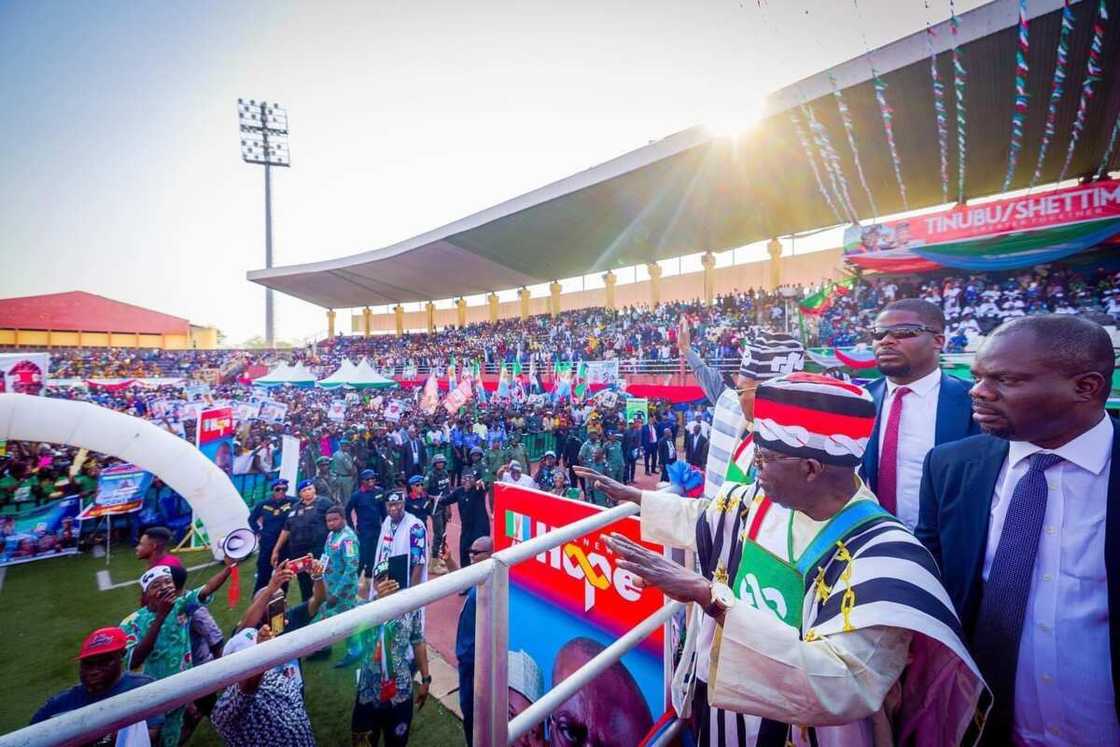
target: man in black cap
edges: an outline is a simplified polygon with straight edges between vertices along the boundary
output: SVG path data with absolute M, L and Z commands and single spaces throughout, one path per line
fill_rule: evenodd
M 295 504 L 289 514 L 271 555 L 273 568 L 280 567 L 283 550 L 288 549 L 288 557 L 298 558 L 308 554 L 318 557 L 322 555 L 328 532 L 326 524 L 326 510 L 332 506 L 332 501 L 328 498 L 318 496 L 314 483 L 308 479 L 298 484 L 299 502 Z M 312 579 L 304 574 L 298 576 L 302 602 L 311 598 L 313 591 Z
M 371 469 L 363 469 L 359 475 L 360 481 L 359 490 L 353 493 L 346 506 L 346 516 L 359 538 L 360 557 L 358 574 L 360 578 L 364 571 L 372 575 L 378 532 L 387 514 L 384 499 L 384 492 L 377 484 L 377 473 Z
M 320 456 L 316 461 L 317 469 L 317 473 L 313 480 L 317 495 L 321 497 L 333 500 L 334 490 L 334 481 L 329 473 L 331 461 L 330 457 L 324 456 Z
M 430 548 L 432 560 L 432 570 L 438 573 L 443 572 L 442 549 L 444 543 L 448 510 L 438 506 L 438 501 L 451 492 L 451 475 L 447 468 L 447 460 L 443 453 L 437 453 L 432 460 L 433 465 L 426 478 L 426 490 L 430 499 L 436 502 L 431 514 L 433 540 Z
M 272 576 L 273 566 L 271 562 L 272 552 L 293 506 L 293 500 L 286 495 L 290 483 L 284 479 L 278 479 L 272 483 L 270 496 L 256 505 L 251 513 L 249 523 L 257 534 L 259 550 L 257 572 L 254 593 L 267 586 Z
M 453 503 L 457 504 L 461 527 L 459 546 L 459 567 L 465 567 L 470 561 L 469 549 L 474 541 L 490 534 L 491 508 L 488 504 L 486 484 L 479 479 L 475 471 L 469 469 L 463 472 L 462 484 L 439 501 L 440 507 L 448 507 Z

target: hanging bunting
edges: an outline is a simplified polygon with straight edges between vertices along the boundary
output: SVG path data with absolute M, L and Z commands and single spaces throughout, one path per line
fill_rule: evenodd
M 839 223 L 843 224 L 844 220 L 833 199 L 826 188 L 822 179 L 811 148 L 799 118 L 794 112 L 790 111 L 790 117 L 794 130 L 817 183 L 819 191 Z
M 1096 84 L 1102 79 L 1102 68 L 1100 62 L 1108 17 L 1106 0 L 1099 0 L 1096 17 L 1094 21 L 1093 35 L 1087 59 L 1085 77 L 1082 84 L 1080 100 L 1071 132 L 1070 140 L 1065 160 L 1058 178 L 1059 183 L 1064 180 L 1071 163 L 1078 141 L 1086 123 L 1088 106 L 1095 92 Z
M 926 30 L 927 47 L 930 57 L 930 71 L 932 84 L 940 161 L 940 177 L 943 202 L 948 202 L 949 179 L 948 172 L 948 134 L 947 113 L 945 104 L 944 85 L 940 79 L 937 63 L 936 53 L 933 46 L 933 38 L 935 34 L 931 26 L 927 23 Z
M 1056 133 L 1056 122 L 1058 106 L 1064 94 L 1068 65 L 1069 39 L 1075 24 L 1075 17 L 1070 6 L 1069 0 L 1065 0 L 1062 14 L 1060 32 L 1057 48 L 1057 55 L 1042 138 L 1034 172 L 1029 185 L 1032 189 L 1040 178 L 1048 150 Z
M 964 203 L 966 149 L 966 108 L 964 99 L 967 79 L 967 73 L 964 65 L 963 54 L 959 48 L 959 20 L 956 14 L 954 0 L 949 0 L 950 14 L 949 24 L 953 42 L 952 52 L 954 96 L 955 100 L 956 127 L 958 160 L 958 202 Z
M 1029 49 L 1029 25 L 1027 15 L 1026 0 L 1019 0 L 1019 14 L 1014 88 L 1015 92 L 1007 170 L 1001 191 L 1008 191 L 1014 176 L 1022 146 L 1023 128 L 1028 106 L 1028 96 L 1026 88 L 1026 82 L 1029 71 L 1027 56 Z
M 829 77 L 833 90 L 833 95 L 837 103 L 840 116 L 852 154 L 853 159 L 860 182 L 868 201 L 873 217 L 878 219 L 878 211 L 862 168 L 854 133 L 854 126 L 842 94 L 837 85 L 835 78 Z
M 809 129 L 831 182 L 834 198 L 840 207 L 846 212 L 848 220 L 854 223 L 858 222 L 857 216 L 851 201 L 848 186 L 840 165 L 839 158 L 832 146 L 826 130 L 823 125 L 818 122 L 811 107 L 803 104 L 800 108 L 809 125 Z
M 1110 161 L 1120 133 L 1120 115 L 1119 113 L 1112 129 L 1110 138 L 1096 174 L 1096 178 L 1100 180 L 1106 175 Z
M 888 145 L 896 178 L 899 188 L 904 210 L 908 210 L 908 201 L 905 186 L 901 172 L 901 165 L 894 136 L 892 123 L 893 111 L 886 101 L 886 84 L 880 77 L 877 71 L 872 67 L 873 86 L 883 122 Z

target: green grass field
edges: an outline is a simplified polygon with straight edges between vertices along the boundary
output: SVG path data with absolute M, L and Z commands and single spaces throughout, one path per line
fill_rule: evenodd
M 140 604 L 138 585 L 99 592 L 95 573 L 109 568 L 113 583 L 138 578 L 145 566 L 133 557 L 130 546 L 113 546 L 111 565 L 86 553 L 9 567 L 0 594 L 0 686 L 4 707 L 0 709 L 0 734 L 26 725 L 35 711 L 49 696 L 77 683 L 77 663 L 73 660 L 84 637 L 96 627 L 117 624 Z M 331 661 L 304 662 L 307 708 L 320 745 L 348 745 L 350 741 L 350 715 L 355 693 L 353 669 L 335 670 Z M 432 697 L 414 719 L 410 744 L 449 747 L 464 744 L 461 723 Z M 210 611 L 227 634 L 248 603 L 255 569 L 255 558 L 242 569 L 242 602 L 236 610 L 228 609 L 224 589 L 215 596 Z M 191 739 L 190 745 L 221 745 L 206 721 Z M 219 569 L 217 565 L 190 572 L 188 586 L 198 586 Z M 187 567 L 211 560 L 208 551 L 182 555 Z M 298 589 L 292 584 L 289 601 L 298 604 Z M 335 661 L 341 654 L 341 644 L 335 644 Z

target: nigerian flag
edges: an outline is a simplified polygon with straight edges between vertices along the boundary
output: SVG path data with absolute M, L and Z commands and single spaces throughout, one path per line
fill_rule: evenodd
M 832 307 L 837 298 L 847 295 L 855 285 L 855 277 L 849 276 L 835 282 L 829 282 L 818 292 L 804 298 L 799 305 L 801 313 L 815 316 L 822 314 Z

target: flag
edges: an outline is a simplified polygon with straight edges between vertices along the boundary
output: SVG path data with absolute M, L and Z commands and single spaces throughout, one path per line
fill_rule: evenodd
M 553 402 L 557 401 L 565 397 L 571 397 L 571 363 L 555 363 L 555 376 L 553 390 Z
M 846 295 L 854 288 L 855 279 L 852 275 L 835 282 L 829 282 L 819 291 L 803 299 L 799 305 L 800 313 L 816 316 L 822 314 L 831 308 L 837 299 Z
M 447 373 L 448 379 L 448 389 L 449 393 L 455 391 L 457 387 L 457 364 L 455 356 L 452 356 L 449 364 Z
M 587 391 L 586 372 L 586 364 L 580 361 L 577 371 L 573 384 L 574 384 L 573 394 L 576 399 L 583 399 Z
M 511 384 L 508 370 L 504 361 L 499 368 L 499 380 L 496 395 L 501 398 L 508 398 L 511 393 Z
M 535 359 L 530 360 L 529 383 L 531 393 L 536 394 L 541 393 L 542 389 L 541 385 L 536 373 L 536 363 Z
M 431 368 L 424 389 L 421 405 L 422 410 L 429 415 L 433 414 L 439 406 L 439 390 L 434 368 Z

